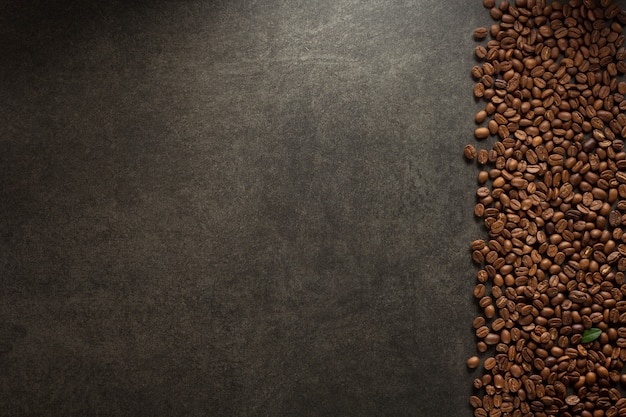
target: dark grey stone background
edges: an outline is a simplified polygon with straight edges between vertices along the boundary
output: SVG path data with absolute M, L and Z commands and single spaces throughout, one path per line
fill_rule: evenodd
M 463 161 L 462 146 L 473 141 L 473 116 L 478 106 L 472 98 L 473 28 L 492 23 L 480 1 L 452 0 L 193 0 L 167 1 L 1 0 L 0 17 L 0 416 L 472 416 L 468 403 L 473 375 L 465 369 L 465 359 L 474 352 L 471 322 L 477 310 L 471 294 L 475 272 L 468 250 L 470 240 L 484 235 L 473 215 L 476 167 Z

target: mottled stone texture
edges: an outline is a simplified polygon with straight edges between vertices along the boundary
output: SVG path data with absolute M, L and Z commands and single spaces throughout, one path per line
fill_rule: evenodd
M 193 0 L 167 1 L 3 0 L 0 9 L 0 417 L 157 416 L 472 416 L 468 403 L 473 375 L 465 369 L 465 358 L 474 353 L 471 321 L 477 311 L 471 292 L 475 273 L 468 251 L 469 241 L 484 234 L 472 215 L 477 168 L 463 161 L 462 146 L 473 141 L 473 115 L 479 105 L 472 99 L 473 28 L 492 23 L 480 1 L 452 0 Z

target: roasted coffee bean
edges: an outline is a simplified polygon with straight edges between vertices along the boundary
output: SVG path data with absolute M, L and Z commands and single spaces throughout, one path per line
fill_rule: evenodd
M 467 367 L 471 369 L 477 368 L 480 363 L 480 360 L 478 356 L 471 356 L 467 361 Z
M 472 160 L 476 158 L 477 154 L 477 152 L 474 146 L 470 144 L 468 144 L 467 146 L 466 144 L 464 151 L 464 155 L 468 160 Z
M 495 368 L 497 364 L 497 360 L 493 357 L 489 357 L 484 361 L 483 366 L 484 368 L 489 371 Z
M 481 268 L 473 291 L 482 313 L 472 324 L 478 339 L 477 350 L 489 356 L 484 361 L 484 376 L 473 385 L 482 392 L 469 400 L 477 416 L 626 416 L 626 403 L 616 386 L 626 386 L 626 297 L 626 153 L 623 149 L 626 132 L 626 82 L 618 81 L 626 71 L 626 40 L 622 33 L 626 18 L 618 3 L 610 0 L 572 0 L 559 2 L 542 0 L 482 1 L 495 23 L 474 30 L 475 40 L 490 39 L 475 48 L 475 55 L 482 62 L 470 71 L 476 83 L 472 93 L 486 105 L 474 115 L 476 140 L 496 139 L 490 149 L 471 152 L 469 160 L 477 159 L 480 166 L 474 214 L 484 221 L 486 236 L 471 243 L 471 257 Z M 600 330 L 597 340 L 586 341 L 591 328 Z
M 475 39 L 480 40 L 484 39 L 487 37 L 488 33 L 488 29 L 484 27 L 478 27 L 480 28 L 476 28 L 473 33 Z
M 490 133 L 489 129 L 485 127 L 479 127 L 477 128 L 476 128 L 474 133 L 476 138 L 480 140 L 489 137 Z

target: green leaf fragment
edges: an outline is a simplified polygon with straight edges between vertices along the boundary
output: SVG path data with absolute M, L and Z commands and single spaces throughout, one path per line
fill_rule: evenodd
M 591 328 L 590 329 L 586 329 L 583 333 L 581 342 L 584 343 L 588 343 L 592 342 L 598 338 L 601 334 L 603 330 L 596 328 Z

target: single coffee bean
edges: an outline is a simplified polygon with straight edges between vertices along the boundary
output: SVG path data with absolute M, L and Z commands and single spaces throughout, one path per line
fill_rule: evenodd
M 495 357 L 490 357 L 486 359 L 485 360 L 483 366 L 487 371 L 491 370 L 495 368 L 497 364 L 497 359 L 496 361 Z
M 485 319 L 481 316 L 479 316 L 475 318 L 473 322 L 473 326 L 476 330 L 477 329 L 485 325 Z
M 488 29 L 484 27 L 478 27 L 480 28 L 476 28 L 473 33 L 475 39 L 480 40 L 484 39 L 487 37 L 488 33 Z
M 482 46 L 480 45 L 475 48 L 475 54 L 478 59 L 482 60 L 486 58 L 487 56 L 487 50 Z
M 474 87 L 474 96 L 478 98 L 484 97 L 486 92 L 485 85 L 481 82 L 477 83 L 476 83 Z
M 475 356 L 471 356 L 467 361 L 467 367 L 471 369 L 473 369 L 477 368 L 480 363 L 480 361 L 479 357 Z
M 494 345 L 498 343 L 500 339 L 500 335 L 496 333 L 490 333 L 485 336 L 484 340 L 487 345 Z
M 475 122 L 479 124 L 484 122 L 487 119 L 488 115 L 486 111 L 484 110 L 480 110 L 482 111 L 477 112 L 475 116 Z
M 475 129 L 475 137 L 480 140 L 485 139 L 488 137 L 489 137 L 490 133 L 489 129 L 485 127 L 479 127 Z
M 479 66 L 474 66 L 471 71 L 472 76 L 477 80 L 481 79 L 483 77 L 484 73 L 483 68 Z
M 483 326 L 477 329 L 476 330 L 476 336 L 481 339 L 484 339 L 489 333 L 489 329 L 487 326 Z
M 470 144 L 467 144 L 464 149 L 464 153 L 465 157 L 469 160 L 472 160 L 476 158 L 477 154 L 477 152 L 474 146 Z
M 478 151 L 477 155 L 477 159 L 478 163 L 482 165 L 486 164 L 489 160 L 489 154 L 487 150 L 483 149 L 482 149 Z

